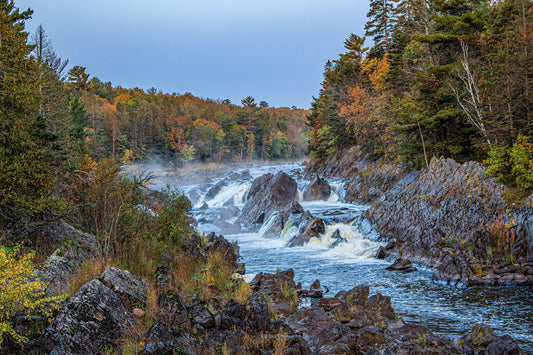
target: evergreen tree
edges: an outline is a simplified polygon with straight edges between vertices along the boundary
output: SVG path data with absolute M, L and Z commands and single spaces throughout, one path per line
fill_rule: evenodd
M 41 133 L 44 123 L 38 114 L 39 92 L 33 73 L 36 73 L 36 66 L 29 58 L 32 48 L 27 42 L 27 34 L 24 30 L 24 23 L 32 14 L 31 10 L 21 11 L 13 5 L 13 1 L 4 0 L 0 2 L 0 224 L 7 218 L 14 216 L 13 211 L 31 209 L 35 211 L 43 211 L 50 207 L 49 194 L 51 190 L 52 179 L 49 174 L 50 166 L 45 158 L 44 144 Z
M 392 30 L 393 30 L 395 20 L 394 17 L 394 9 L 392 0 L 370 0 L 370 9 L 367 15 L 369 19 L 365 26 L 366 31 L 365 36 L 373 37 L 374 45 L 370 52 L 370 56 L 377 57 L 381 57 L 390 51 L 391 47 Z

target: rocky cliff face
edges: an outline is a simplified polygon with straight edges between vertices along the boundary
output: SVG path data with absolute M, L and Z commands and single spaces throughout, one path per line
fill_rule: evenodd
M 372 204 L 366 215 L 384 239 L 394 241 L 385 248 L 389 255 L 411 259 L 417 262 L 436 267 L 435 277 L 455 283 L 460 282 L 467 285 L 484 284 L 533 284 L 533 196 L 520 206 L 509 204 L 506 200 L 508 189 L 493 179 L 484 177 L 486 169 L 482 164 L 475 162 L 460 164 L 451 159 L 433 158 L 428 168 L 405 175 L 401 169 L 377 162 L 371 162 L 357 154 L 357 149 L 353 148 L 318 169 L 310 169 L 309 173 L 348 178 L 346 200 Z
M 488 284 L 509 282 L 524 284 L 533 283 L 533 275 L 528 275 L 529 260 L 532 256 L 530 222 L 533 211 L 526 206 L 516 207 L 508 205 L 505 199 L 507 188 L 493 179 L 485 177 L 485 166 L 475 162 L 460 164 L 450 159 L 439 159 L 433 158 L 427 170 L 408 175 L 388 190 L 382 198 L 374 203 L 367 212 L 367 216 L 385 238 L 400 241 L 390 250 L 395 254 L 437 267 L 436 278 L 470 285 L 484 283 Z M 519 265 L 511 272 L 498 271 L 510 265 Z
M 383 196 L 387 190 L 391 188 L 395 183 L 405 175 L 404 170 L 393 165 L 368 159 L 362 155 L 358 147 L 354 147 L 344 151 L 339 156 L 330 157 L 321 167 L 312 166 L 307 170 L 306 174 L 309 179 L 316 175 L 328 177 L 334 177 L 347 179 L 344 189 L 346 190 L 345 200 L 349 202 L 354 202 L 364 204 L 369 203 Z

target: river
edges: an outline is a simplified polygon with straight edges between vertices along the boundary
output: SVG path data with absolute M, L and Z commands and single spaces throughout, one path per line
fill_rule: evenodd
M 297 227 L 288 222 L 278 238 L 263 238 L 269 220 L 259 231 L 234 233 L 225 230 L 222 222 L 233 223 L 244 204 L 247 189 L 251 186 L 253 179 L 267 173 L 286 172 L 295 179 L 301 192 L 309 182 L 301 178 L 302 164 L 289 163 L 273 165 L 251 165 L 229 172 L 210 181 L 177 186 L 193 201 L 192 215 L 199 221 L 198 230 L 207 234 L 212 231 L 225 236 L 228 240 L 237 242 L 240 247 L 240 253 L 249 277 L 260 272 L 271 272 L 292 268 L 295 272 L 295 282 L 301 282 L 306 289 L 317 279 L 330 291 L 324 296 L 334 296 L 338 291 L 350 289 L 355 285 L 369 285 L 371 294 L 377 292 L 390 297 L 394 311 L 408 321 L 424 324 L 434 333 L 454 339 L 464 335 L 475 325 L 484 324 L 492 327 L 497 335 L 509 334 L 517 341 L 525 353 L 533 353 L 533 289 L 529 287 L 477 287 L 461 288 L 432 280 L 433 269 L 417 265 L 418 271 L 409 273 L 385 271 L 385 267 L 391 264 L 392 260 L 378 260 L 373 257 L 381 244 L 379 235 L 362 215 L 369 206 L 343 203 L 343 180 L 327 180 L 334 192 L 327 201 L 313 202 L 302 201 L 299 192 L 299 201 L 303 208 L 326 222 L 326 231 L 320 240 L 314 239 L 302 247 L 287 248 L 286 244 L 297 231 Z M 243 180 L 235 177 L 219 190 L 206 196 L 211 187 L 227 177 L 231 173 L 244 173 Z M 344 240 L 336 246 L 332 246 L 340 235 Z M 180 184 L 166 179 L 164 183 Z

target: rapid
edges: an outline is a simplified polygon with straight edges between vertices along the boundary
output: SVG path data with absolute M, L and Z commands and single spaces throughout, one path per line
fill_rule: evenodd
M 160 177 L 151 187 L 158 189 L 168 184 L 181 190 L 192 202 L 191 214 L 197 222 L 198 231 L 204 233 L 214 232 L 239 245 L 242 260 L 246 265 L 246 276 L 250 278 L 260 272 L 271 272 L 292 268 L 295 272 L 295 282 L 301 282 L 306 289 L 318 278 L 326 292 L 325 296 L 333 297 L 340 290 L 346 290 L 356 285 L 369 285 L 371 294 L 378 292 L 390 296 L 394 310 L 406 320 L 426 325 L 434 333 L 454 339 L 464 335 L 475 325 L 484 324 L 492 327 L 497 335 L 509 334 L 517 341 L 525 353 L 533 353 L 533 289 L 524 287 L 456 287 L 432 279 L 433 269 L 416 264 L 418 271 L 405 273 L 384 270 L 394 260 L 379 260 L 374 257 L 379 247 L 386 244 L 362 214 L 370 207 L 344 202 L 344 180 L 326 179 L 332 190 L 332 194 L 326 201 L 303 202 L 302 192 L 309 183 L 303 176 L 303 165 L 296 163 L 286 163 L 273 165 L 251 165 L 234 169 L 207 181 L 199 179 L 182 183 L 177 179 L 167 179 L 163 170 L 153 172 Z M 235 223 L 246 201 L 246 195 L 254 179 L 267 173 L 275 173 L 283 170 L 298 182 L 298 201 L 304 209 L 325 222 L 325 232 L 319 238 L 312 238 L 305 246 L 287 247 L 287 243 L 298 233 L 298 224 L 291 219 L 285 224 L 282 231 L 273 237 L 267 233 L 276 216 L 263 221 L 262 225 L 252 230 L 243 230 L 235 227 Z

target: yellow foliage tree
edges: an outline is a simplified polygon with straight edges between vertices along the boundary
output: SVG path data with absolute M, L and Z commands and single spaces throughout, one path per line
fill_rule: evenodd
M 11 324 L 11 320 L 16 312 L 22 311 L 28 316 L 33 313 L 39 313 L 44 316 L 50 318 L 53 311 L 59 308 L 60 303 L 65 297 L 45 297 L 46 284 L 37 278 L 33 278 L 33 271 L 32 260 L 35 253 L 29 253 L 21 256 L 19 248 L 10 249 L 0 245 L 0 349 L 6 336 L 10 335 L 15 340 L 21 342 L 25 340 L 23 336 L 17 333 Z

